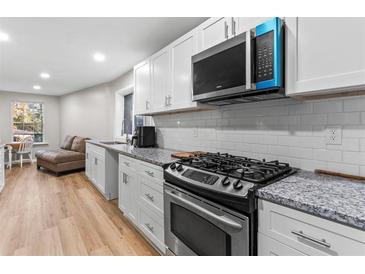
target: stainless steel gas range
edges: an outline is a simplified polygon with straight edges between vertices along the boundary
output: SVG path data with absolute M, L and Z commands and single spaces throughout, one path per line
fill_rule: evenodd
M 226 154 L 214 153 L 208 153 L 207 155 L 185 159 L 172 164 L 165 169 L 164 174 L 165 241 L 169 251 L 176 255 L 257 255 L 257 227 L 255 190 L 261 187 L 285 177 L 296 171 L 287 164 L 275 161 L 258 160 Z

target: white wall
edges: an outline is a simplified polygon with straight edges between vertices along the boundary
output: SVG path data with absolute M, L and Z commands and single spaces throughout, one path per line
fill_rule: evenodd
M 123 88 L 133 84 L 133 72 L 131 71 L 109 83 L 99 85 L 69 94 L 65 95 L 60 98 L 61 128 L 61 140 L 67 135 L 77 135 L 94 139 L 105 140 L 112 140 L 114 137 L 114 116 L 115 92 Z
M 60 142 L 59 138 L 60 134 L 60 120 L 59 97 L 38 95 L 34 94 L 17 93 L 0 91 L 0 137 L 1 143 L 6 143 L 12 141 L 11 106 L 12 101 L 39 102 L 43 102 L 45 107 L 44 112 L 45 127 L 44 129 L 45 137 L 45 141 L 49 144 L 41 147 L 57 148 Z M 37 150 L 40 147 L 36 147 Z
M 196 150 L 228 152 L 237 155 L 242 155 L 260 159 L 265 158 L 269 160 L 278 159 L 305 170 L 324 169 L 365 176 L 365 96 L 306 102 L 302 102 L 292 99 L 288 99 L 227 106 L 217 110 L 155 116 L 154 121 L 158 129 L 157 139 L 159 146 L 167 148 L 192 151 Z M 326 145 L 326 128 L 331 126 L 342 126 L 342 145 Z

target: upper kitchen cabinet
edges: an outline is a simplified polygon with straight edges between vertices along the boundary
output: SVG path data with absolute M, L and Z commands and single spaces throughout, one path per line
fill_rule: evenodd
M 150 61 L 148 60 L 139 64 L 134 67 L 134 72 L 135 102 L 134 111 L 135 115 L 149 114 L 152 110 L 151 105 L 151 86 L 150 79 L 151 81 L 150 66 Z
M 243 33 L 252 29 L 268 20 L 272 18 L 273 17 L 232 17 L 232 32 L 231 30 L 232 35 L 237 35 Z
M 199 51 L 202 51 L 220 43 L 232 37 L 232 23 L 235 21 L 230 17 L 212 17 L 197 27 L 199 43 Z
M 287 39 L 286 56 L 286 91 L 288 96 L 299 96 L 339 92 L 343 91 L 352 90 L 364 89 L 365 85 L 365 18 L 338 18 L 286 18 L 286 22 L 287 30 L 286 35 Z
M 172 94 L 169 100 L 172 108 L 177 109 L 192 108 L 197 107 L 197 103 L 192 101 L 192 83 L 191 79 L 192 75 L 191 66 L 191 58 L 197 51 L 197 42 L 195 29 L 181 37 L 177 40 L 171 44 L 171 88 Z
M 171 102 L 171 95 L 170 78 L 171 72 L 170 63 L 170 50 L 168 46 L 152 56 L 150 59 L 151 71 L 151 92 L 153 111 L 156 112 L 160 112 L 165 110 L 170 106 Z

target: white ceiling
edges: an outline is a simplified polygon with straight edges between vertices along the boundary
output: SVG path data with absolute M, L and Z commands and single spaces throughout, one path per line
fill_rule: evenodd
M 61 95 L 101 83 L 111 81 L 129 70 L 136 64 L 204 21 L 207 18 L 198 18 L 178 17 L 170 18 L 166 17 L 146 18 L 129 17 L 131 18 L 0 18 L 0 31 L 5 32 L 9 35 L 9 41 L 0 43 L 0 90 L 53 95 Z M 93 60 L 94 52 L 103 52 L 106 56 L 105 62 L 98 63 Z M 45 80 L 40 78 L 40 72 L 48 72 L 52 78 Z M 42 86 L 41 90 L 33 90 L 33 84 Z

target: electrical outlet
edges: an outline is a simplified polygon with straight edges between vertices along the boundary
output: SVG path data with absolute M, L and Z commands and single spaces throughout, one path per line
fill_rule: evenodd
M 329 127 L 325 130 L 327 130 L 327 138 L 326 143 L 329 144 L 339 145 L 342 144 L 342 128 L 340 127 Z

